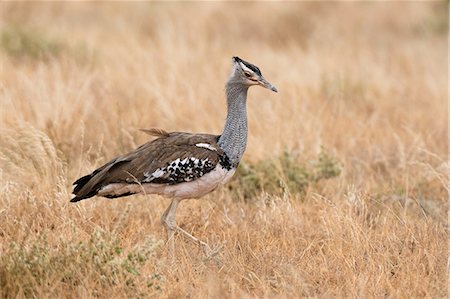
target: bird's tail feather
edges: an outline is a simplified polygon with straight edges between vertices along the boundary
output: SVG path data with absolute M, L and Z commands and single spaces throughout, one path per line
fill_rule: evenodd
M 78 202 L 78 201 L 92 197 L 96 195 L 98 190 L 91 190 L 88 192 L 80 192 L 87 183 L 93 178 L 96 173 L 95 172 L 88 175 L 82 177 L 77 180 L 73 183 L 74 187 L 74 188 L 72 192 L 75 196 L 69 201 L 72 202 Z

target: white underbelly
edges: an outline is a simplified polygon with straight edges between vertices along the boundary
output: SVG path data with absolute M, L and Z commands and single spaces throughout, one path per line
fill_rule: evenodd
M 158 184 L 146 183 L 141 185 L 137 184 L 116 183 L 105 186 L 98 192 L 98 196 L 113 195 L 118 195 L 127 193 L 131 193 L 135 194 L 139 193 L 150 194 L 159 194 L 166 197 L 181 199 L 198 198 L 203 196 L 211 192 L 221 185 L 227 183 L 231 178 L 235 172 L 235 168 L 229 170 L 222 168 L 219 163 L 216 168 L 199 178 L 193 181 L 180 183 L 172 185 L 164 184 Z
M 161 191 L 155 193 L 157 193 L 168 197 L 175 198 L 183 199 L 190 198 L 198 198 L 203 196 L 213 191 L 219 186 L 224 184 L 230 180 L 236 169 L 229 170 L 225 169 L 218 165 L 215 169 L 206 174 L 199 178 L 193 181 L 180 183 L 175 185 L 167 185 L 163 187 Z M 149 191 L 155 187 L 149 186 Z M 155 188 L 159 189 L 160 185 Z

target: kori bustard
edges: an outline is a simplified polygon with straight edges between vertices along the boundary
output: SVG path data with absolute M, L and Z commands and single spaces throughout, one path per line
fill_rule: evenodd
M 75 202 L 95 196 L 102 196 L 108 198 L 114 198 L 143 193 L 148 194 L 158 194 L 172 199 L 171 203 L 162 216 L 161 220 L 168 233 L 169 250 L 172 256 L 174 252 L 174 233 L 177 232 L 201 246 L 207 255 L 211 254 L 211 250 L 208 245 L 177 226 L 175 218 L 177 206 L 181 200 L 201 197 L 214 190 L 219 186 L 225 184 L 233 176 L 246 148 L 248 131 L 246 105 L 248 87 L 255 85 L 260 85 L 277 93 L 276 88 L 265 79 L 258 67 L 237 57 L 232 58 L 232 72 L 226 84 L 227 116 L 222 135 L 198 134 L 179 132 L 169 132 L 159 129 L 144 130 L 157 138 L 139 147 L 130 153 L 117 157 L 89 174 L 80 178 L 74 182 L 73 197 L 70 202 Z

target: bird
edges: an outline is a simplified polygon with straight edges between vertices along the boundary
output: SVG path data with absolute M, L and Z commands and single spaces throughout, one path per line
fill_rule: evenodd
M 168 132 L 160 128 L 143 129 L 144 132 L 156 138 L 142 145 L 128 153 L 117 157 L 90 173 L 77 179 L 73 184 L 73 191 L 74 197 L 69 201 L 73 203 L 96 196 L 101 196 L 109 199 L 128 196 L 136 194 L 157 194 L 171 199 L 171 203 L 161 217 L 161 221 L 167 233 L 168 243 L 170 254 L 174 254 L 174 234 L 178 233 L 202 247 L 205 254 L 210 255 L 215 254 L 208 244 L 200 240 L 178 226 L 176 222 L 176 213 L 178 205 L 184 199 L 200 198 L 228 182 L 234 174 L 243 156 L 247 143 L 248 132 L 247 109 L 247 94 L 250 86 L 261 86 L 274 92 L 278 92 L 276 88 L 264 78 L 258 67 L 234 55 L 232 59 L 232 69 L 225 87 L 227 110 L 227 115 L 223 131 L 221 135 L 178 132 Z

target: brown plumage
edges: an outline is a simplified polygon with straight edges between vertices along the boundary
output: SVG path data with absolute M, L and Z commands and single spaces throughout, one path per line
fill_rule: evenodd
M 158 128 L 152 128 L 148 129 L 141 129 L 139 130 L 151 136 L 160 137 L 168 137 L 171 135 L 168 132 L 162 129 Z
M 157 170 L 169 166 L 173 161 L 193 158 L 210 161 L 207 168 L 203 167 L 203 175 L 213 169 L 224 155 L 223 150 L 216 144 L 219 136 L 207 134 L 194 134 L 178 132 L 167 133 L 166 131 L 159 129 L 149 129 L 143 131 L 158 138 L 142 145 L 130 153 L 117 157 L 94 171 L 90 174 L 82 177 L 73 183 L 75 186 L 73 192 L 76 196 L 70 202 L 76 202 L 97 195 L 100 189 L 110 184 L 118 183 L 137 184 L 145 184 L 149 174 L 153 173 Z M 166 177 L 162 176 L 152 180 L 151 183 L 170 184 L 175 182 Z M 129 195 L 130 194 L 115 194 L 112 196 L 102 195 L 108 197 L 117 197 Z M 198 144 L 207 144 L 213 148 L 198 147 Z

